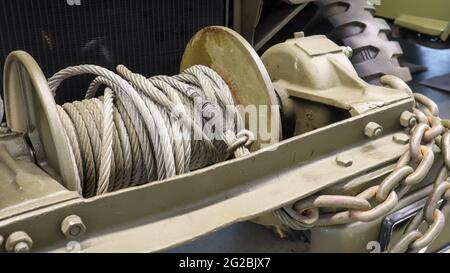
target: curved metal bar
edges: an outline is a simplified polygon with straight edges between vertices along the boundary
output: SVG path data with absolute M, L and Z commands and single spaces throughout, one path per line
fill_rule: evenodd
M 0 97 L 0 124 L 3 120 L 4 112 L 4 109 L 2 97 Z
M 410 87 L 401 79 L 395 76 L 391 75 L 385 75 L 380 78 L 380 82 L 383 84 L 387 85 L 392 88 L 395 89 L 402 90 L 409 94 L 412 97 L 414 97 L 413 93 Z

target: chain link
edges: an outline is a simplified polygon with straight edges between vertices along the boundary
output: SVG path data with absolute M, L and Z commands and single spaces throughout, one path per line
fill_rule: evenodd
M 429 173 L 435 162 L 435 151 L 440 150 L 444 163 L 425 206 L 411 221 L 399 242 L 392 247 L 390 252 L 418 251 L 430 245 L 443 229 L 445 224 L 445 215 L 442 211 L 450 211 L 450 182 L 445 181 L 449 178 L 450 166 L 450 121 L 439 119 L 439 109 L 435 102 L 421 94 L 413 94 L 416 103 L 413 112 L 418 122 L 410 130 L 410 138 L 409 149 L 401 156 L 392 172 L 379 185 L 368 188 L 356 196 L 332 195 L 315 195 L 298 202 L 291 208 L 285 208 L 276 212 L 275 216 L 288 226 L 297 229 L 308 229 L 312 227 L 337 225 L 346 224 L 358 221 L 365 222 L 370 222 L 385 216 L 394 210 L 400 199 L 405 195 L 416 185 L 422 182 Z M 318 209 L 325 209 L 339 211 L 334 213 L 323 213 Z M 418 229 L 425 224 L 426 228 L 423 232 Z

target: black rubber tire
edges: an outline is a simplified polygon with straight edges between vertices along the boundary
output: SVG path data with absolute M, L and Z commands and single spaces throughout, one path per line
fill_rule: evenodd
M 306 35 L 319 34 L 325 34 L 332 40 L 341 45 L 350 46 L 353 50 L 353 55 L 351 60 L 360 77 L 366 81 L 375 84 L 379 84 L 379 78 L 383 75 L 394 75 L 406 81 L 411 80 L 411 75 L 408 68 L 400 66 L 398 58 L 403 53 L 399 43 L 389 40 L 387 35 L 390 31 L 390 27 L 384 19 L 374 17 L 375 8 L 364 0 L 317 0 L 313 2 L 319 8 L 305 28 Z

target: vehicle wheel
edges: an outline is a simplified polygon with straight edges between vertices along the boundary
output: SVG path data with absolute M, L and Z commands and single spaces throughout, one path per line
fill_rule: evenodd
M 316 13 L 306 26 L 305 31 L 307 35 L 318 34 L 325 34 L 332 40 L 339 44 L 351 47 L 354 51 L 351 60 L 360 77 L 369 82 L 375 84 L 380 84 L 379 79 L 382 75 L 394 75 L 406 81 L 411 80 L 411 75 L 408 68 L 400 66 L 398 58 L 403 52 L 398 42 L 390 41 L 387 35 L 390 31 L 390 27 L 384 19 L 374 17 L 375 8 L 364 0 L 317 0 L 314 2 L 318 9 Z

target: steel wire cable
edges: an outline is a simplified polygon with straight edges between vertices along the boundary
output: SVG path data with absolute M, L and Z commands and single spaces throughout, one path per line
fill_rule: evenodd
M 57 106 L 57 110 L 65 131 L 81 182 L 80 191 L 86 198 L 125 188 L 165 179 L 210 165 L 228 159 L 233 152 L 235 157 L 240 157 L 249 153 L 247 147 L 254 138 L 251 132 L 245 130 L 243 121 L 235 105 L 229 87 L 215 71 L 205 66 L 195 66 L 176 76 L 157 76 L 148 79 L 141 75 L 134 73 L 121 64 L 117 68 L 118 74 L 96 65 L 81 65 L 63 69 L 48 80 L 51 91 L 55 96 L 58 88 L 64 80 L 78 75 L 89 74 L 97 76 L 87 89 L 85 99 Z M 105 86 L 103 97 L 95 97 L 101 86 Z

